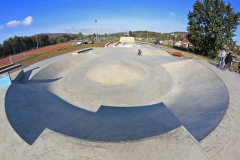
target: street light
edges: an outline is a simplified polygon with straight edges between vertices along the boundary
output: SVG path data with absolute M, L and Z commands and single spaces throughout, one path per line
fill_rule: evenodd
M 95 20 L 96 28 L 96 41 L 98 41 L 97 32 L 97 20 Z

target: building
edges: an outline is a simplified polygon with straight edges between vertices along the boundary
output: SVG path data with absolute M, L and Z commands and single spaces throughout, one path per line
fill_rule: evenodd
M 187 40 L 189 39 L 184 38 L 182 41 L 182 47 L 185 48 L 189 48 L 189 47 L 191 43 Z
M 240 46 L 236 45 L 234 48 L 235 51 L 240 51 Z

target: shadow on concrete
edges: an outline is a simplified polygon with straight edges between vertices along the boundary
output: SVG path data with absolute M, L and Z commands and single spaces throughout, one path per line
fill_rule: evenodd
M 87 111 L 76 107 L 64 101 L 55 95 L 46 91 L 38 90 L 34 90 L 29 86 L 18 84 L 13 84 L 9 89 L 6 96 L 6 112 L 9 122 L 20 137 L 30 144 L 33 144 L 46 127 L 59 133 L 69 136 L 94 141 L 103 141 L 114 142 L 121 141 L 138 140 L 149 137 L 161 135 L 178 127 L 181 126 L 181 123 L 163 102 L 161 103 L 147 106 L 131 107 L 119 107 L 101 106 L 99 110 L 96 113 Z
M 59 77 L 61 78 L 47 79 L 38 79 L 40 80 L 36 79 L 29 81 L 30 84 L 37 83 L 51 83 L 59 80 L 63 78 L 64 77 Z
M 23 84 L 27 84 L 31 75 L 34 69 L 35 70 L 39 68 L 41 67 L 36 67 L 32 69 L 24 73 L 24 74 L 20 80 L 19 83 Z
M 35 67 L 37 68 L 34 68 L 24 73 L 23 77 L 20 79 L 19 83 L 23 84 L 32 83 L 32 84 L 35 83 L 49 83 L 54 82 L 63 78 L 63 77 L 51 79 L 37 79 L 31 80 L 29 79 L 33 71 L 39 68 L 40 67 Z
M 218 63 L 217 63 L 213 61 L 209 60 L 208 63 L 213 65 L 217 67 L 218 67 Z

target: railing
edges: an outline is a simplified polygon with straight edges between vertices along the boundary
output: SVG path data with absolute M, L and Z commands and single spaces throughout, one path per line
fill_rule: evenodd
M 8 68 L 15 65 L 16 64 L 10 64 L 0 67 L 0 71 L 4 69 Z
M 85 49 L 79 50 L 72 52 L 72 55 L 79 55 L 77 54 L 82 53 L 88 51 L 93 50 L 93 48 L 87 48 Z
M 3 84 L 7 83 L 7 82 L 6 76 L 3 76 L 7 74 L 8 78 L 9 76 L 10 81 L 14 81 L 16 82 L 20 80 L 23 75 L 24 74 L 23 69 L 21 64 L 9 64 L 11 65 L 4 66 L 0 68 L 1 82 L 5 83 Z
M 104 46 L 107 47 L 114 42 L 109 42 Z
M 22 65 L 20 64 L 11 64 L 0 68 L 0 74 L 2 74 L 8 72 L 17 68 L 22 67 Z
M 117 45 L 121 44 L 121 42 L 117 42 L 114 47 L 118 46 Z

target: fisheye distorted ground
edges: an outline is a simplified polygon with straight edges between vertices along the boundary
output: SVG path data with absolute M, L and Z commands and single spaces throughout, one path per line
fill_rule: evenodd
M 75 56 L 68 54 L 33 65 L 25 69 L 25 75 L 19 83 L 12 84 L 8 89 L 0 89 L 4 96 L 1 100 L 1 120 L 5 129 L 0 135 L 1 139 L 6 139 L 1 150 L 4 159 L 31 158 L 45 159 L 50 157 L 54 159 L 76 159 L 80 157 L 98 159 L 122 159 L 126 158 L 133 159 L 175 159 L 179 157 L 183 159 L 217 159 L 221 156 L 226 158 L 228 152 L 232 150 L 235 155 L 230 155 L 228 159 L 233 159 L 239 148 L 237 144 L 239 137 L 237 133 L 239 129 L 237 116 L 240 112 L 236 107 L 239 101 L 236 97 L 237 87 L 235 81 L 238 75 L 228 72 L 223 73 L 212 65 L 203 60 L 185 59 L 173 57 L 161 49 L 133 43 L 128 43 L 117 47 L 97 48 Z M 137 51 L 140 47 L 143 56 L 138 56 Z

